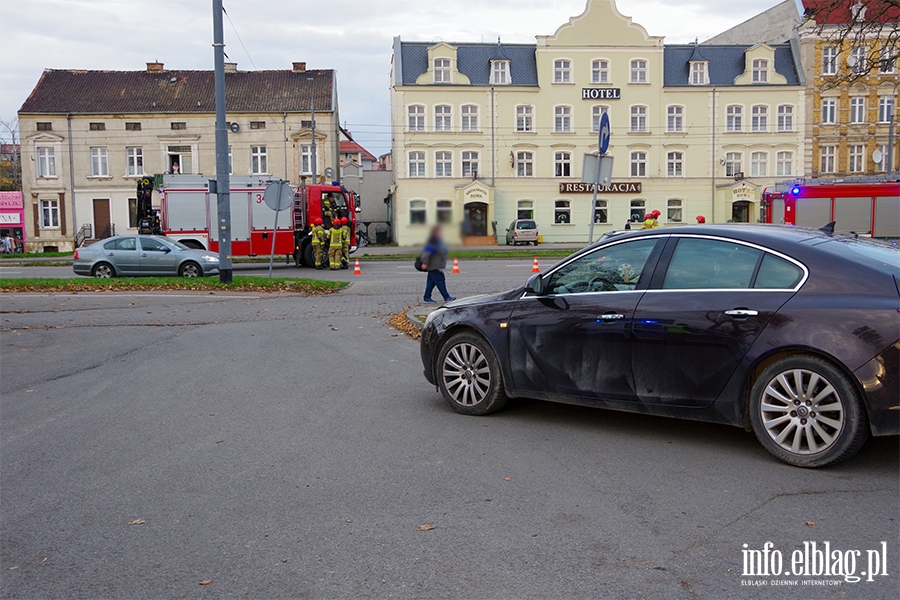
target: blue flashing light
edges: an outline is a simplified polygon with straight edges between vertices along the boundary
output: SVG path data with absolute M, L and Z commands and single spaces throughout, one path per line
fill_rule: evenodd
M 794 186 L 791 191 L 791 194 L 795 196 L 797 196 L 800 194 L 801 190 L 802 189 L 798 186 Z

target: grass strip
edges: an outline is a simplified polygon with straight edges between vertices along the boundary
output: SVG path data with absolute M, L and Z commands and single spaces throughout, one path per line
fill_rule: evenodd
M 0 292 L 109 292 L 132 291 L 218 291 L 241 292 L 286 292 L 313 295 L 334 293 L 347 286 L 347 282 L 291 278 L 267 278 L 248 276 L 235 276 L 231 284 L 222 284 L 217 277 L 201 278 L 158 277 L 102 279 L 82 277 L 61 279 L 53 278 L 36 278 L 4 279 L 0 280 Z
M 11 260 L 26 258 L 49 258 L 72 257 L 74 253 L 72 252 L 35 252 L 37 253 L 4 254 L 0 255 L 0 259 L 13 259 Z
M 574 254 L 577 250 L 554 249 L 556 250 L 507 250 L 485 251 L 450 251 L 447 257 L 462 259 L 531 259 L 535 257 L 542 258 L 563 258 Z M 387 260 L 391 261 L 404 260 L 414 260 L 419 255 L 414 253 L 406 254 L 389 254 L 383 255 L 377 254 L 373 255 L 356 253 L 360 259 L 370 260 Z

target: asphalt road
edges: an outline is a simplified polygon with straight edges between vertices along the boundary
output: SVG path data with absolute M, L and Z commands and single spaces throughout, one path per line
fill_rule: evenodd
M 0 299 L 0 592 L 4 598 L 869 598 L 896 597 L 899 569 L 898 438 L 871 439 L 855 459 L 831 469 L 807 470 L 786 466 L 768 455 L 748 432 L 728 427 L 521 400 L 490 418 L 463 417 L 452 412 L 422 377 L 417 344 L 385 325 L 386 316 L 413 303 L 423 278 L 390 275 L 391 263 L 372 263 L 347 291 L 328 297 L 184 294 L 3 295 Z M 856 571 L 866 570 L 866 551 L 886 546 L 888 575 L 852 584 L 836 577 L 742 577 L 742 551 L 772 542 L 788 565 L 791 553 L 810 541 L 829 542 L 831 551 L 862 551 Z M 465 294 L 501 290 L 528 275 L 520 270 L 481 276 L 474 264 L 452 286 Z M 839 585 L 799 586 L 801 581 L 830 581 Z

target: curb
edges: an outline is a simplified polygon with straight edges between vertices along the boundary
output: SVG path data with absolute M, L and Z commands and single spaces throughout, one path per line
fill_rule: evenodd
M 424 323 L 416 317 L 428 316 L 432 312 L 442 306 L 442 303 L 435 306 L 416 306 L 409 309 L 406 314 L 408 321 L 420 330 L 424 328 Z

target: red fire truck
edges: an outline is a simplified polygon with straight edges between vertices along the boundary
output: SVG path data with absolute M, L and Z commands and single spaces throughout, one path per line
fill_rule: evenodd
M 762 221 L 769 223 L 779 223 L 811 227 L 820 227 L 832 221 L 836 222 L 834 230 L 843 233 L 852 233 L 885 239 L 900 239 L 900 181 L 830 182 L 824 179 L 806 182 L 786 182 L 773 188 L 766 188 L 761 196 Z
M 332 216 L 347 217 L 351 231 L 351 253 L 356 251 L 356 212 L 359 198 L 336 182 L 328 184 L 303 185 L 297 190 L 293 206 L 279 215 L 278 230 L 274 230 L 275 212 L 264 203 L 265 188 L 270 182 L 261 178 L 232 176 L 230 180 L 232 256 L 246 256 L 269 255 L 272 249 L 272 236 L 275 235 L 275 254 L 292 258 L 297 266 L 314 266 L 310 235 L 310 224 L 323 217 L 323 204 L 331 206 Z M 151 224 L 158 213 L 158 230 L 163 234 L 190 247 L 217 252 L 219 246 L 213 225 L 217 219 L 216 196 L 209 193 L 209 179 L 203 176 L 191 175 L 164 175 L 155 177 L 151 214 L 140 214 L 139 218 L 147 217 Z M 148 178 L 139 183 L 139 208 L 145 204 L 140 197 L 147 196 Z

